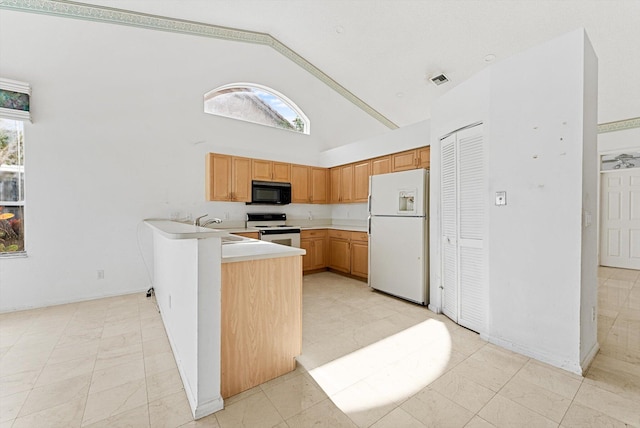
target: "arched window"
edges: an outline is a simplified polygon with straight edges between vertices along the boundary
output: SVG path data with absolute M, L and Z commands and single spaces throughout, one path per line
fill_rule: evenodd
M 307 134 L 310 134 L 310 123 L 308 118 L 297 105 L 279 92 L 261 85 L 248 83 L 236 83 L 218 87 L 204 95 L 204 112 L 236 119 Z

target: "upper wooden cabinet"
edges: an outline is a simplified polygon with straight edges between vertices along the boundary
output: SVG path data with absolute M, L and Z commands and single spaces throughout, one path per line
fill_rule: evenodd
M 319 204 L 328 202 L 328 178 L 327 169 L 302 165 L 291 165 L 292 203 L 314 203 Z
M 325 168 L 314 167 L 310 167 L 310 185 L 311 203 L 328 203 L 328 189 L 329 185 L 328 180 L 328 170 Z
M 206 159 L 206 199 L 210 201 L 232 201 L 251 202 L 251 180 L 282 182 L 290 182 L 292 186 L 292 203 L 312 203 L 316 204 L 366 202 L 368 198 L 369 176 L 374 175 L 420 168 L 430 169 L 430 148 L 429 146 L 334 167 L 331 169 L 264 160 L 209 153 Z
M 371 165 L 370 161 L 364 161 L 353 164 L 353 195 L 352 202 L 367 202 L 369 189 L 369 180 Z
M 353 202 L 353 170 L 354 172 L 353 164 L 330 168 L 330 180 L 331 194 L 330 203 L 346 203 Z
M 371 175 L 376 175 L 390 173 L 391 171 L 391 156 L 385 156 L 377 158 L 371 160 Z
M 392 172 L 395 172 L 423 168 L 428 169 L 430 165 L 430 148 L 429 146 L 421 148 L 407 151 L 393 154 L 391 156 L 391 162 Z
M 428 147 L 424 147 L 417 149 L 416 149 L 418 160 L 418 168 L 430 169 L 430 146 L 426 146 Z
M 252 159 L 252 180 L 281 182 L 291 182 L 291 165 L 287 163 L 277 162 L 265 160 Z
M 206 158 L 206 181 L 205 185 L 206 199 L 210 201 L 229 201 L 250 202 L 251 198 L 251 159 L 247 158 L 209 153 Z
M 417 162 L 416 151 L 414 150 L 407 151 L 398 153 L 391 155 L 392 165 L 392 171 L 395 172 L 416 169 Z

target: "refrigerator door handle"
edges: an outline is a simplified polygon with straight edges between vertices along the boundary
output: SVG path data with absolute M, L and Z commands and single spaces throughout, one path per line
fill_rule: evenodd
M 369 214 L 367 221 L 368 219 L 368 235 L 371 235 L 371 217 Z
M 368 204 L 368 211 L 370 214 L 371 210 L 371 193 L 370 195 L 369 193 L 367 202 Z

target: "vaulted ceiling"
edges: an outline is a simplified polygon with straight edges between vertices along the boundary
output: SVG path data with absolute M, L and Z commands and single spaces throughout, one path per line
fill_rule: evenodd
M 599 58 L 599 123 L 640 117 L 640 56 L 638 49 L 640 38 L 640 0 L 473 0 L 204 0 L 81 0 L 84 3 L 269 34 L 311 64 L 333 83 L 355 97 L 355 104 L 376 121 L 376 125 L 355 134 L 348 134 L 351 139 L 418 122 L 429 118 L 432 103 L 436 98 L 490 64 L 580 27 L 584 27 Z M 451 81 L 436 88 L 428 78 L 444 72 Z M 295 101 L 298 88 L 285 93 Z M 351 141 L 334 141 L 333 146 Z

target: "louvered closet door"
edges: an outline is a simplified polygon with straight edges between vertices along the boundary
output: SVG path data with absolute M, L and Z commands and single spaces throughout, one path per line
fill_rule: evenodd
M 441 145 L 441 198 L 442 220 L 442 309 L 445 314 L 454 321 L 458 322 L 458 259 L 457 238 L 458 234 L 457 217 L 457 171 L 456 136 L 452 135 L 442 140 Z
M 447 137 L 441 141 L 441 198 L 442 222 L 442 311 L 452 320 L 472 330 L 480 332 L 485 331 L 488 308 L 483 238 L 484 234 L 485 215 L 484 192 L 486 176 L 484 154 L 483 127 L 478 125 Z
M 459 260 L 459 302 L 458 323 L 472 330 L 479 332 L 485 331 L 488 302 L 485 286 L 484 233 L 485 216 L 484 189 L 485 171 L 483 135 L 482 125 L 458 132 L 457 138 L 458 142 L 459 170 L 458 174 L 459 232 L 458 246 Z

